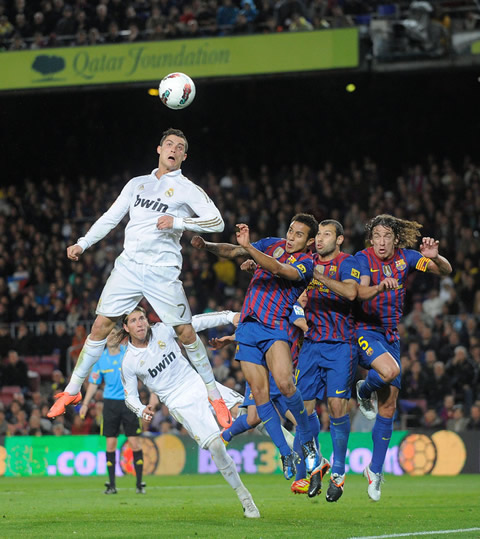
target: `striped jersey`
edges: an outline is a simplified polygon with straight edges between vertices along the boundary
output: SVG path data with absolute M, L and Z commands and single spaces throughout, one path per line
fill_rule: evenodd
M 298 281 L 293 281 L 275 276 L 258 265 L 246 293 L 241 313 L 240 322 L 250 317 L 270 328 L 279 329 L 287 329 L 289 324 L 288 319 L 292 310 L 293 305 L 306 287 L 313 274 L 313 260 L 311 254 L 299 252 L 290 254 L 285 251 L 286 240 L 279 238 L 266 238 L 252 244 L 255 248 L 276 259 L 281 263 L 290 264 L 296 268 L 300 277 Z
M 199 232 L 223 232 L 224 222 L 218 209 L 205 192 L 182 174 L 180 170 L 172 171 L 157 178 L 156 173 L 158 169 L 154 169 L 150 174 L 132 178 L 125 186 L 116 200 L 108 210 L 93 224 L 84 237 L 76 242 L 85 250 L 106 236 L 122 219 L 128 212 L 129 218 L 125 231 L 124 250 L 122 255 L 140 264 L 147 264 L 153 266 L 182 266 L 182 261 L 180 240 L 184 230 Z M 173 216 L 173 229 L 157 230 L 157 219 L 163 215 Z
M 370 279 L 370 286 L 377 285 L 388 276 L 398 280 L 399 285 L 398 289 L 385 291 L 370 300 L 358 303 L 355 312 L 356 325 L 358 329 L 380 329 L 386 332 L 395 332 L 403 313 L 403 309 L 406 292 L 406 281 L 409 273 L 414 270 L 426 272 L 430 259 L 423 256 L 420 252 L 410 249 L 395 249 L 394 255 L 388 260 L 381 260 L 375 255 L 373 246 L 359 252 L 355 255 L 360 271 L 361 276 L 368 275 Z
M 104 398 L 123 401 L 125 398 L 124 391 L 121 379 L 121 369 L 123 358 L 127 347 L 121 344 L 119 353 L 112 356 L 106 346 L 100 358 L 92 368 L 91 373 L 88 382 L 100 385 L 104 380 L 105 384 L 103 394 Z
M 313 278 L 307 287 L 308 301 L 306 308 L 306 318 L 309 328 L 304 337 L 315 342 L 324 341 L 351 341 L 354 337 L 354 322 L 352 312 L 353 302 L 332 292 L 327 286 Z M 320 261 L 318 255 L 314 254 L 315 267 L 318 267 L 323 274 L 337 281 L 353 280 L 358 283 L 360 282 L 360 271 L 354 256 L 341 252 L 330 261 Z

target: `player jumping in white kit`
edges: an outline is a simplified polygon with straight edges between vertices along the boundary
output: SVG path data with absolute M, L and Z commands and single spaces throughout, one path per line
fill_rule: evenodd
M 188 142 L 181 130 L 169 129 L 164 132 L 157 150 L 159 156 L 158 167 L 149 174 L 135 177 L 128 182 L 112 206 L 94 223 L 85 236 L 67 248 L 67 257 L 76 262 L 85 250 L 103 238 L 129 213 L 130 219 L 125 230 L 124 250 L 118 257 L 97 305 L 96 318 L 65 391 L 55 396 L 56 400 L 46 416 L 53 418 L 63 414 L 67 405 L 80 403 L 82 397 L 80 389 L 91 368 L 101 356 L 108 335 L 120 317 L 131 312 L 144 296 L 164 323 L 173 327 L 178 338 L 184 345 L 187 355 L 205 383 L 209 397 L 221 425 L 227 429 L 232 423 L 231 415 L 220 395 L 205 348 L 191 324 L 192 316 L 182 283 L 179 279 L 182 263 L 180 239 L 184 230 L 213 233 L 223 231 L 224 223 L 219 211 L 205 192 L 183 175 L 180 168 L 187 156 Z

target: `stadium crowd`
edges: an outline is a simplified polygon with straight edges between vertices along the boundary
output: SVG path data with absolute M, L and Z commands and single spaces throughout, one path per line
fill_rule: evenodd
M 139 41 L 281 32 L 286 31 L 307 31 L 349 27 L 357 25 L 363 28 L 370 23 L 372 16 L 389 19 L 394 18 L 401 19 L 407 17 L 412 7 L 411 2 L 398 2 L 394 4 L 379 1 L 347 0 L 232 0 L 138 0 L 127 2 L 120 0 L 73 0 L 69 2 L 62 0 L 0 0 L 0 50 L 12 50 L 39 49 L 62 46 L 78 46 L 122 43 L 131 43 Z M 478 7 L 472 2 L 471 9 L 455 11 L 456 5 L 446 3 L 445 9 L 439 4 L 429 10 L 431 20 L 440 28 L 448 41 L 448 34 L 457 31 L 470 31 L 480 28 Z
M 248 222 L 254 239 L 269 236 L 284 237 L 292 215 L 305 210 L 316 215 L 317 219 L 334 218 L 345 224 L 344 252 L 354 253 L 364 247 L 365 224 L 370 217 L 384 212 L 423 223 L 422 234 L 439 239 L 441 252 L 452 261 L 453 275 L 440 279 L 430 275 L 412 276 L 403 320 L 400 326 L 403 376 L 397 427 L 447 428 L 455 431 L 480 428 L 480 165 L 467 157 L 461 164 L 430 157 L 421 165 L 408 166 L 390 182 L 370 158 L 351 163 L 345 170 L 327 161 L 319 171 L 303 165 L 275 169 L 264 164 L 258 171 L 228 170 L 220 177 L 207 170 L 201 178 L 194 178 L 215 201 L 225 220 L 225 232 L 213 236 L 213 241 L 235 242 L 235 223 Z M 72 409 L 52 423 L 45 418 L 54 394 L 63 389 L 95 316 L 94 312 L 99 294 L 123 243 L 123 227 L 117 227 L 102 242 L 84 253 L 80 262 L 70 264 L 65 254 L 66 246 L 75 243 L 112 202 L 128 179 L 126 172 L 105 182 L 93 177 L 80 177 L 74 182 L 62 178 L 8 185 L 0 190 L 0 358 L 0 435 L 87 433 L 98 433 L 102 410 L 102 391 L 97 392 L 84 421 Z M 182 280 L 194 314 L 224 309 L 239 311 L 250 277 L 233 262 L 191 248 L 187 232 L 182 240 L 184 261 Z M 210 351 L 213 368 L 218 381 L 243 393 L 244 379 L 231 350 Z M 160 406 L 149 428 L 156 432 L 177 432 L 181 427 L 170 417 L 165 406 Z M 351 399 L 352 430 L 367 430 L 372 427 L 365 423 Z M 45 360 L 55 363 L 51 372 L 34 377 L 37 364 Z M 317 406 L 323 431 L 328 431 L 328 415 L 324 403 Z M 202 338 L 207 339 L 227 333 L 233 328 L 224 328 L 220 334 L 212 330 Z M 7 401 L 4 391 L 11 386 L 17 388 Z M 143 402 L 148 402 L 149 394 L 144 387 L 140 393 Z

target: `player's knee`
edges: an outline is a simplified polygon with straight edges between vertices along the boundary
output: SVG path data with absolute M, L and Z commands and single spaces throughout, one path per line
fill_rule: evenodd
M 296 388 L 292 380 L 287 378 L 288 379 L 282 380 L 276 380 L 276 383 L 279 390 L 283 395 L 287 397 L 291 397 L 295 392 Z
M 347 412 L 347 407 L 348 403 L 347 399 L 333 398 L 328 398 L 328 407 L 330 415 L 335 418 L 343 417 Z
M 102 316 L 97 316 L 92 326 L 91 331 L 89 336 L 90 340 L 96 341 L 100 341 L 106 339 L 109 334 L 115 326 L 116 320 Z
M 396 363 L 394 364 L 387 364 L 383 370 L 382 375 L 386 382 L 390 382 L 394 380 L 400 373 L 400 369 L 398 365 Z
M 191 344 L 195 342 L 197 335 L 191 324 L 181 324 L 183 325 L 175 326 L 174 329 L 178 338 L 183 344 Z
M 396 410 L 396 401 L 392 401 L 394 402 L 389 402 L 382 404 L 379 403 L 379 407 L 378 412 L 380 416 L 390 419 L 394 417 Z

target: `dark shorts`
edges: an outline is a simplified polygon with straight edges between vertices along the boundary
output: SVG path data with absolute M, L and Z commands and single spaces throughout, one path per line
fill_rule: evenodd
M 123 430 L 126 436 L 139 436 L 142 432 L 140 420 L 130 409 L 128 409 L 123 400 L 104 399 L 102 434 L 107 437 L 119 437 L 121 424 L 123 426 Z

